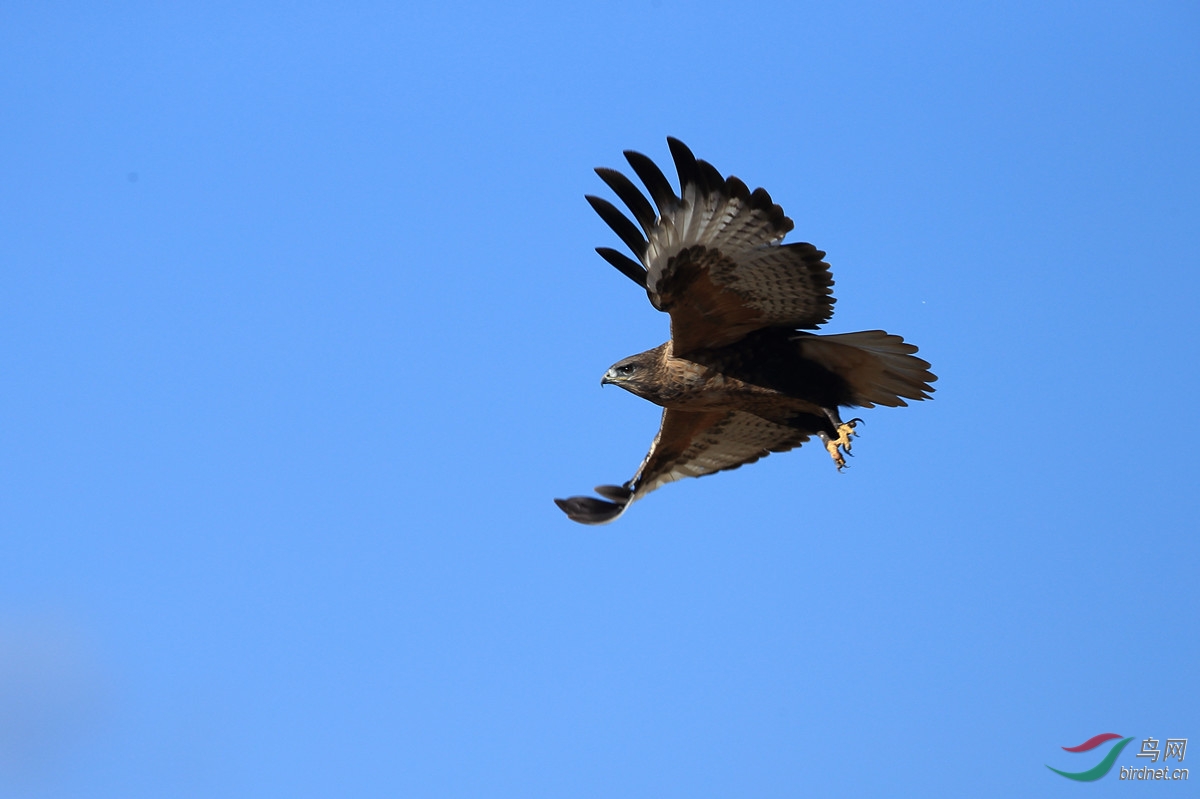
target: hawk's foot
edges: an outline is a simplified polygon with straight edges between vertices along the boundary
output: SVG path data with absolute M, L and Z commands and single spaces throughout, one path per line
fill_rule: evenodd
M 856 435 L 855 428 L 862 419 L 853 419 L 848 422 L 839 424 L 836 428 L 837 438 L 833 438 L 825 434 L 821 436 L 830 455 L 839 471 L 843 469 L 846 464 L 843 452 L 848 456 L 852 448 L 852 437 Z

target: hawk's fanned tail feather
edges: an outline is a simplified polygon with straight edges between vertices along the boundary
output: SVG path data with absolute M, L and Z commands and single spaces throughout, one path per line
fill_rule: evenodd
M 852 395 L 847 404 L 862 407 L 887 406 L 891 407 L 908 406 L 906 400 L 925 400 L 935 390 L 930 384 L 938 379 L 929 370 L 931 364 L 915 355 L 917 347 L 904 341 L 902 337 L 878 329 L 851 333 L 826 335 L 796 334 L 801 356 L 840 376 L 846 383 Z

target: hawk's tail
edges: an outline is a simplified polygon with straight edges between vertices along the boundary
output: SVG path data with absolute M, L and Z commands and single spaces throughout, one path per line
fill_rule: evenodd
M 804 335 L 797 338 L 803 356 L 820 364 L 845 379 L 852 394 L 851 405 L 866 407 L 877 405 L 892 406 L 907 406 L 906 400 L 925 400 L 935 390 L 930 384 L 938 379 L 929 371 L 930 363 L 914 355 L 918 347 L 907 343 L 899 336 L 880 330 L 871 330 L 851 333 L 828 335 Z

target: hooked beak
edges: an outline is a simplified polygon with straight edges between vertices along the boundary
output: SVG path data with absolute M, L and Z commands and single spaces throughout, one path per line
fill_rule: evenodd
M 601 386 L 608 384 L 612 384 L 615 382 L 613 372 L 611 369 L 605 373 L 600 382 Z

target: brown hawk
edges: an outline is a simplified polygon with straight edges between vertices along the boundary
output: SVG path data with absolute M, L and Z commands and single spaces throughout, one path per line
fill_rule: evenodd
M 653 205 L 623 173 L 601 167 L 595 171 L 630 211 L 636 224 L 605 199 L 587 195 L 586 199 L 638 259 L 609 248 L 596 248 L 602 257 L 645 290 L 653 307 L 670 315 L 670 341 L 615 363 L 600 383 L 617 385 L 664 408 L 660 428 L 636 475 L 621 486 L 597 486 L 601 498 L 579 496 L 554 501 L 572 520 L 593 525 L 614 521 L 635 500 L 669 482 L 735 468 L 773 453 L 794 449 L 816 434 L 840 471 L 858 420 L 842 422 L 839 407 L 906 406 L 905 400 L 928 400 L 935 378 L 912 344 L 880 330 L 828 335 L 806 333 L 828 321 L 833 314 L 832 278 L 824 253 L 808 243 L 781 243 L 794 224 L 762 187 L 751 191 L 738 177 L 724 177 L 675 138 L 667 138 L 681 186 L 678 196 L 660 169 L 646 155 L 626 150 L 627 160 L 648 191 Z

